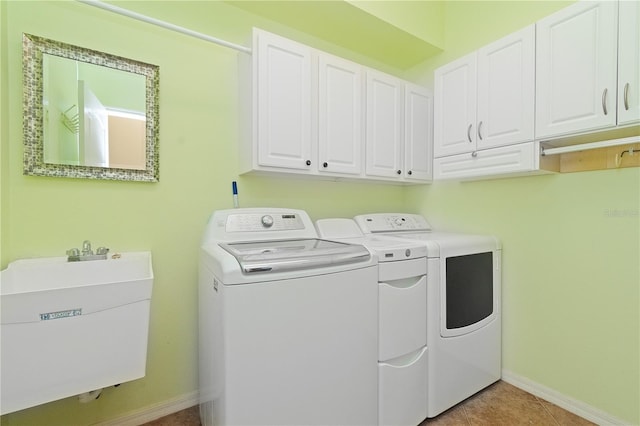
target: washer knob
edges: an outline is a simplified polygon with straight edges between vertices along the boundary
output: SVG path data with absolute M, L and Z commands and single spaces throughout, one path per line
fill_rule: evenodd
M 261 222 L 264 228 L 269 228 L 274 225 L 273 224 L 274 222 L 272 216 L 268 215 L 265 215 L 261 217 Z
M 396 217 L 394 220 L 395 225 L 400 226 L 405 222 L 405 219 L 401 217 Z

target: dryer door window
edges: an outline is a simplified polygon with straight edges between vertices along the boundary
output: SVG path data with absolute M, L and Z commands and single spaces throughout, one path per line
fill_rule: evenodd
M 446 258 L 446 275 L 444 301 L 444 326 L 443 335 L 450 336 L 465 334 L 481 327 L 494 317 L 494 279 L 493 252 L 484 252 Z

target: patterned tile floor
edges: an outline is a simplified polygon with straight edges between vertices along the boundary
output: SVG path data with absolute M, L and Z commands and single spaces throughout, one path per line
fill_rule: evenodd
M 500 381 L 432 419 L 425 420 L 418 426 L 508 426 L 525 425 L 548 426 L 585 426 L 594 424 L 563 409 L 502 381 Z M 193 407 L 145 424 L 144 426 L 200 426 L 198 407 Z
M 527 425 L 550 426 L 578 426 L 595 425 L 593 423 L 509 384 L 503 381 L 499 381 L 480 392 L 432 419 L 425 420 L 420 426 L 503 426 Z

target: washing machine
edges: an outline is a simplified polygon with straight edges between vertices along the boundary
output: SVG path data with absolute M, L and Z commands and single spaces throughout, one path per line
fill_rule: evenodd
M 331 218 L 316 220 L 318 235 L 323 238 L 363 245 L 378 257 L 378 328 L 379 332 L 378 357 L 378 425 L 415 426 L 427 418 L 427 368 L 428 364 L 427 331 L 427 247 L 422 243 L 370 234 L 364 235 L 354 220 L 345 218 Z
M 377 311 L 377 259 L 364 246 L 319 239 L 309 216 L 302 210 L 270 208 L 252 208 L 215 211 L 209 220 L 201 246 L 199 273 L 199 360 L 200 416 L 202 425 L 371 425 L 377 423 L 378 322 Z
M 427 345 L 429 349 L 428 372 L 428 417 L 434 417 L 500 379 L 501 375 L 501 242 L 493 236 L 434 232 L 424 217 L 414 214 L 379 213 L 356 216 L 356 221 L 365 234 L 384 235 L 420 242 L 427 248 Z

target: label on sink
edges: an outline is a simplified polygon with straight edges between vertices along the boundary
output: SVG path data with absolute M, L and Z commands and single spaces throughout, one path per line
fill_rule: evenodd
M 76 316 L 82 315 L 82 311 L 81 307 L 76 309 L 72 309 L 63 311 L 52 312 L 48 313 L 40 313 L 40 319 L 44 321 L 45 320 L 51 320 Z

